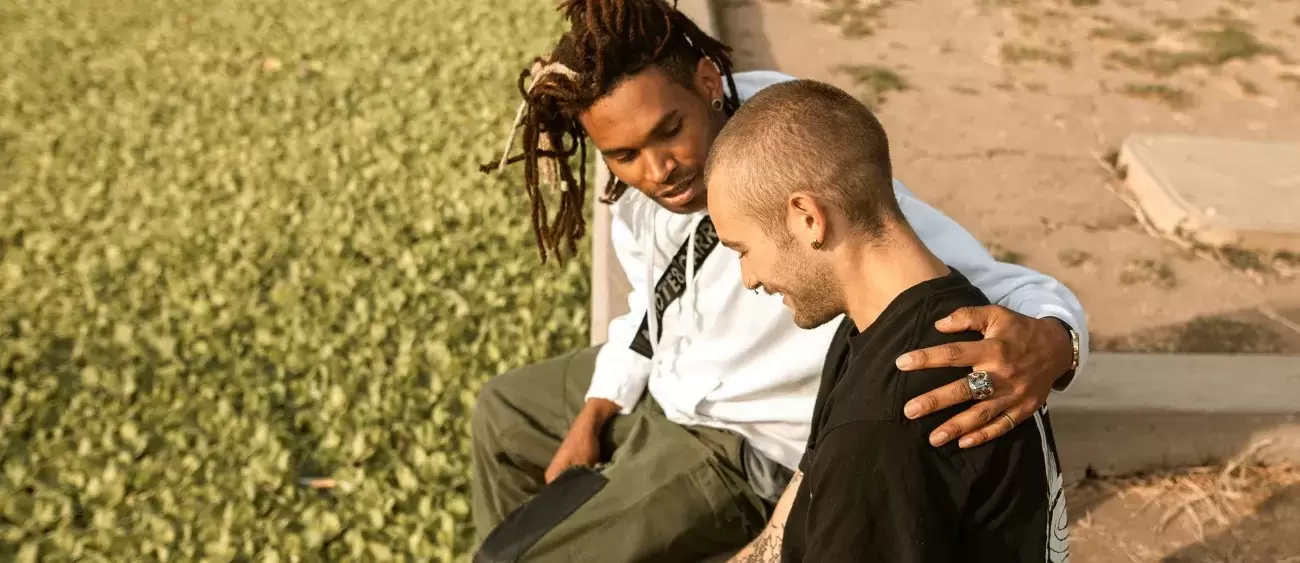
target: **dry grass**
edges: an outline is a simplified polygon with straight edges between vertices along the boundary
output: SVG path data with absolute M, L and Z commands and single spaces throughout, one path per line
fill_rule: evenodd
M 1244 520 L 1255 512 L 1255 508 L 1277 491 L 1300 483 L 1300 466 L 1290 465 L 1268 466 L 1254 462 L 1260 451 L 1271 445 L 1271 440 L 1263 440 L 1252 445 L 1234 459 L 1220 466 L 1205 466 L 1158 474 L 1085 480 L 1072 484 L 1070 490 L 1090 487 L 1105 491 L 1119 500 L 1135 499 L 1142 502 L 1136 513 L 1152 509 L 1161 511 L 1153 531 L 1160 534 L 1176 524 L 1188 525 L 1199 542 L 1206 541 L 1207 530 L 1226 528 Z M 1081 529 L 1090 528 L 1091 520 L 1086 517 L 1074 524 Z
M 836 68 L 837 72 L 847 75 L 853 81 L 858 99 L 874 111 L 884 104 L 890 94 L 909 90 L 911 86 L 905 78 L 893 70 L 882 66 L 862 64 L 858 65 L 843 65 Z
M 1116 23 L 1112 22 L 1108 26 L 1094 29 L 1090 34 L 1090 37 L 1095 38 L 1113 40 L 1135 45 L 1147 43 L 1155 39 L 1155 35 L 1144 29 L 1126 24 Z
M 1190 67 L 1216 67 L 1235 60 L 1250 60 L 1260 56 L 1281 54 L 1277 48 L 1258 39 L 1252 32 L 1252 27 L 1248 22 L 1221 15 L 1197 22 L 1199 29 L 1192 29 L 1187 35 L 1191 48 L 1179 50 L 1156 48 L 1146 48 L 1136 53 L 1117 51 L 1110 54 L 1108 60 L 1136 70 L 1148 72 L 1160 76 L 1168 76 Z M 1167 26 L 1174 22 L 1183 20 L 1167 20 Z
M 1143 83 L 1141 84 L 1128 84 L 1121 88 L 1121 93 L 1131 97 L 1155 101 L 1165 104 L 1171 108 L 1180 110 L 1189 108 L 1195 104 L 1195 95 L 1183 89 L 1165 84 L 1153 83 Z
M 1126 285 L 1130 285 L 1138 283 L 1147 283 L 1162 289 L 1173 289 L 1177 284 L 1176 274 L 1167 262 L 1148 259 L 1136 259 L 1128 262 L 1120 273 L 1120 282 Z
M 988 243 L 986 247 L 992 257 L 1001 262 L 1013 264 L 1020 264 L 1025 257 L 1018 252 L 997 243 Z
M 1039 62 L 1068 69 L 1073 66 L 1073 55 L 1061 46 L 1040 46 L 1011 43 L 1004 43 L 1000 52 L 1002 60 L 1010 64 L 1018 64 L 1028 62 Z
M 1063 249 L 1058 254 L 1058 258 L 1064 266 L 1072 268 L 1080 266 L 1090 261 L 1092 258 L 1091 254 L 1087 251 L 1075 249 Z
M 877 28 L 882 25 L 884 12 L 895 4 L 898 0 L 800 0 L 804 4 L 820 10 L 819 21 L 840 27 L 842 34 L 849 38 L 861 38 L 871 36 Z

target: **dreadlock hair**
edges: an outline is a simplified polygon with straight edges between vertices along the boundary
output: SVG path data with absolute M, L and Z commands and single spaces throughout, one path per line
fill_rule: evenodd
M 577 243 L 585 234 L 586 168 L 586 136 L 577 117 L 627 79 L 653 65 L 663 69 L 673 82 L 692 89 L 700 57 L 709 58 L 731 86 L 722 103 L 728 115 L 740 106 L 729 59 L 731 48 L 707 35 L 686 16 L 664 0 L 564 0 L 557 6 L 571 26 L 548 57 L 537 57 L 532 66 L 521 71 L 517 84 L 523 100 L 500 161 L 480 166 L 482 173 L 500 172 L 509 164 L 525 162 L 524 184 L 531 202 L 532 225 L 543 264 L 550 250 L 562 264 L 561 245 L 576 253 Z M 609 205 L 618 199 L 628 187 L 611 174 L 600 201 Z M 553 219 L 548 217 L 542 184 L 560 189 L 560 206 Z M 511 146 L 522 123 L 522 154 L 509 158 Z M 578 169 L 574 171 L 569 160 L 578 154 Z M 525 79 L 531 77 L 531 84 L 525 88 Z

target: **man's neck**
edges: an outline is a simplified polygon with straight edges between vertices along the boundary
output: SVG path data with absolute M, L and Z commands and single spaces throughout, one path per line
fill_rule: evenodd
M 849 258 L 838 273 L 844 294 L 848 317 L 853 320 L 859 331 L 865 331 L 880 315 L 887 306 L 906 290 L 920 283 L 948 275 L 951 270 L 922 243 L 911 228 L 905 225 L 890 224 L 884 237 L 875 241 L 856 241 L 847 249 Z

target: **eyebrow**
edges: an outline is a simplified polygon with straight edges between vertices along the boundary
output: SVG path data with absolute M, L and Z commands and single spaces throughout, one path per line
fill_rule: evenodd
M 670 111 L 659 119 L 650 132 L 650 136 L 656 135 L 666 129 L 669 123 L 679 115 L 679 111 L 675 109 Z M 614 147 L 601 152 L 607 155 L 633 151 L 637 149 L 625 147 Z M 644 138 L 641 143 L 644 144 Z
M 745 249 L 745 245 L 741 243 L 727 240 L 728 239 L 719 238 L 719 242 L 724 246 L 735 251 L 741 251 Z

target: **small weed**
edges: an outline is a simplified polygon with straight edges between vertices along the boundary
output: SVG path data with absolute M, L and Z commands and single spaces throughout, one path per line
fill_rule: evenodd
M 1001 49 L 1001 58 L 1008 63 L 1015 64 L 1023 62 L 1041 62 L 1058 66 L 1064 68 L 1071 68 L 1073 64 L 1073 57 L 1070 53 L 1063 50 L 1054 50 L 1049 48 L 1005 43 Z
M 1186 19 L 1173 17 L 1158 17 L 1153 20 L 1155 24 L 1170 30 L 1180 30 L 1188 28 L 1188 23 Z
M 986 247 L 993 258 L 998 261 L 1013 264 L 1020 264 L 1023 257 L 1020 253 L 1003 246 L 997 243 L 989 243 Z
M 1113 352 L 1177 353 L 1247 353 L 1276 354 L 1288 352 L 1288 346 L 1280 334 L 1263 324 L 1232 318 L 1228 316 L 1203 316 L 1194 318 L 1187 323 L 1157 328 L 1119 337 L 1100 338 L 1094 341 L 1093 350 Z
M 1063 265 L 1070 268 L 1077 267 L 1091 260 L 1092 256 L 1087 251 L 1075 249 L 1066 249 L 1058 252 L 1058 258 Z
M 1170 51 L 1152 48 L 1145 49 L 1136 54 L 1115 52 L 1108 55 L 1108 60 L 1122 64 L 1136 70 L 1148 71 L 1158 76 L 1168 76 L 1190 66 L 1219 66 L 1234 60 L 1248 60 L 1264 55 L 1280 55 L 1279 51 L 1274 47 L 1261 41 L 1252 34 L 1248 23 L 1223 14 L 1206 20 L 1202 24 L 1210 24 L 1209 28 L 1191 31 L 1190 37 L 1197 45 L 1197 49 L 1182 51 Z
M 1126 285 L 1131 285 L 1137 283 L 1147 283 L 1162 289 L 1173 289 L 1177 284 L 1176 275 L 1168 263 L 1147 259 L 1133 260 L 1126 264 L 1120 274 L 1120 282 Z
M 1262 92 L 1259 86 L 1254 82 L 1246 78 L 1238 77 L 1236 80 L 1242 91 L 1242 93 L 1248 96 L 1257 96 Z
M 886 100 L 888 95 L 893 92 L 901 92 L 909 90 L 911 86 L 903 77 L 893 70 L 875 65 L 842 65 L 836 70 L 850 76 L 858 89 L 859 99 L 870 108 L 874 110 L 879 108 Z
M 1195 32 L 1194 37 L 1202 46 L 1202 58 L 1205 64 L 1220 65 L 1231 60 L 1248 60 L 1261 55 L 1277 53 L 1275 48 L 1260 41 L 1253 35 L 1244 23 L 1234 20 L 1223 20 L 1220 29 Z
M 1191 93 L 1179 88 L 1163 84 L 1127 84 L 1120 91 L 1129 96 L 1137 98 L 1157 101 L 1175 109 L 1185 109 L 1195 104 L 1195 98 Z
M 1113 24 L 1108 27 L 1095 29 L 1090 33 L 1090 37 L 1120 41 L 1130 44 L 1141 44 L 1149 42 L 1154 39 L 1154 35 L 1147 31 L 1139 28 L 1123 24 Z
M 1014 16 L 1018 23 L 1023 26 L 1029 28 L 1037 27 L 1041 20 L 1038 14 L 1030 12 L 1016 12 Z
M 828 6 L 818 18 L 821 22 L 839 26 L 843 35 L 848 38 L 862 38 L 871 36 L 879 25 L 883 12 L 895 4 L 897 0 L 860 0 L 852 1 L 827 2 Z
M 1085 7 L 1096 6 L 1100 4 L 1100 0 L 1070 0 L 1070 5 L 1077 7 Z
M 1220 256 L 1231 266 L 1240 270 L 1251 271 L 1264 271 L 1266 268 L 1263 258 L 1259 252 L 1241 248 L 1233 245 L 1228 245 L 1219 248 Z

